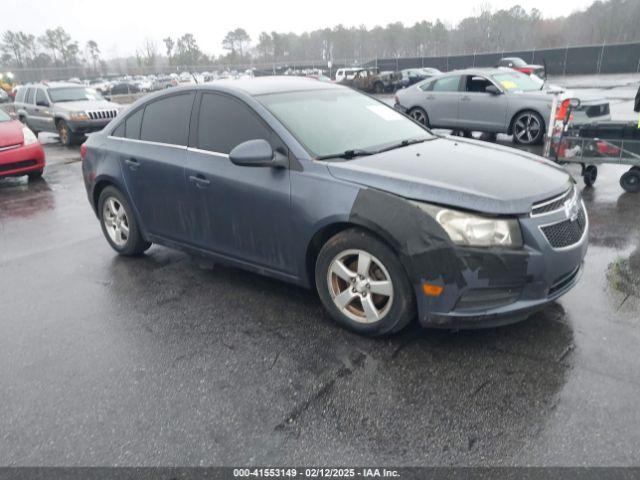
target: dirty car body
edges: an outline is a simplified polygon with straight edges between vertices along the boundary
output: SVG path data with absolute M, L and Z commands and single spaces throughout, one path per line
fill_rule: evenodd
M 178 88 L 137 101 L 121 118 L 87 140 L 83 169 L 88 198 L 100 218 L 99 199 L 106 188 L 118 188 L 130 203 L 143 239 L 311 288 L 322 288 L 316 268 L 325 246 L 352 228 L 392 251 L 408 281 L 421 325 L 448 328 L 488 326 L 520 320 L 568 291 L 577 282 L 587 246 L 588 221 L 580 196 L 570 176 L 562 169 L 540 157 L 474 141 L 439 136 L 377 100 L 344 87 L 304 79 L 264 78 Z M 483 229 L 497 222 L 508 223 L 514 243 L 465 245 L 441 216 L 457 219 L 479 218 L 472 228 Z M 252 162 L 262 148 L 272 148 L 277 162 L 252 166 L 238 165 L 234 156 L 240 150 L 251 152 L 246 157 Z M 379 139 L 379 127 L 385 132 L 411 133 L 411 138 L 394 145 Z M 163 123 L 163 108 L 172 108 L 171 126 L 184 125 L 182 132 L 172 132 Z M 224 112 L 224 121 L 215 122 L 215 112 Z M 427 295 L 426 285 L 440 293 Z M 243 129 L 233 130 L 236 121 Z M 342 121 L 325 122 L 328 117 Z M 354 147 L 341 153 L 345 145 Z

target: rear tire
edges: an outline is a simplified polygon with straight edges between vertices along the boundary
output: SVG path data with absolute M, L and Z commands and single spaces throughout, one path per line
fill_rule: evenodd
M 108 186 L 101 192 L 98 202 L 98 213 L 103 233 L 106 239 L 113 249 L 119 254 L 125 256 L 131 256 L 140 255 L 150 247 L 151 243 L 144 240 L 141 233 L 136 219 L 132 209 L 126 197 L 116 188 L 112 186 Z
M 590 165 L 585 168 L 583 174 L 583 181 L 587 187 L 592 187 L 595 183 L 597 178 L 598 172 L 598 168 L 594 165 Z
M 408 115 L 414 120 L 419 123 L 427 127 L 430 127 L 429 117 L 426 111 L 420 107 L 414 107 L 408 111 Z
M 362 230 L 353 228 L 339 233 L 327 241 L 321 249 L 316 262 L 315 273 L 316 288 L 323 304 L 335 321 L 346 328 L 363 335 L 378 336 L 396 332 L 403 328 L 415 317 L 416 307 L 412 286 L 396 254 L 385 244 L 372 235 Z

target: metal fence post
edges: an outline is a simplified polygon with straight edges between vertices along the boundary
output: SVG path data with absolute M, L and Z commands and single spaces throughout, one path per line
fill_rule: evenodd
M 567 45 L 565 49 L 564 63 L 563 66 L 563 76 L 566 76 L 567 63 L 567 59 L 569 46 Z
M 600 54 L 597 61 L 597 73 L 600 74 L 601 72 L 603 60 L 604 56 L 605 42 L 603 42 Z

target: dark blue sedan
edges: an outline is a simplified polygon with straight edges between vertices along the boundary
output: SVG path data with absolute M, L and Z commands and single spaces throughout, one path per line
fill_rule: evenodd
M 437 136 L 416 122 L 375 99 L 347 88 L 308 79 L 260 78 L 178 88 L 145 97 L 89 139 L 83 148 L 83 172 L 89 199 L 109 244 L 121 255 L 139 255 L 156 243 L 315 289 L 334 320 L 360 333 L 375 335 L 398 331 L 417 316 L 423 325 L 450 328 L 491 326 L 520 320 L 566 293 L 578 280 L 587 246 L 588 226 L 587 213 L 572 179 L 563 169 L 539 157 L 510 149 L 465 139 Z

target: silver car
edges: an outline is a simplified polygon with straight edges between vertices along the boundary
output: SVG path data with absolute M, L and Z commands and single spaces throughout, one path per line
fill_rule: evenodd
M 553 98 L 551 90 L 540 80 L 510 69 L 470 69 L 454 71 L 434 77 L 397 92 L 396 99 L 396 108 L 406 113 L 419 122 L 433 128 L 441 128 L 469 132 L 474 131 L 512 134 L 515 143 L 531 145 L 542 142 L 547 122 L 550 116 Z M 609 103 L 603 100 L 584 100 L 574 115 L 573 124 L 610 120 Z

